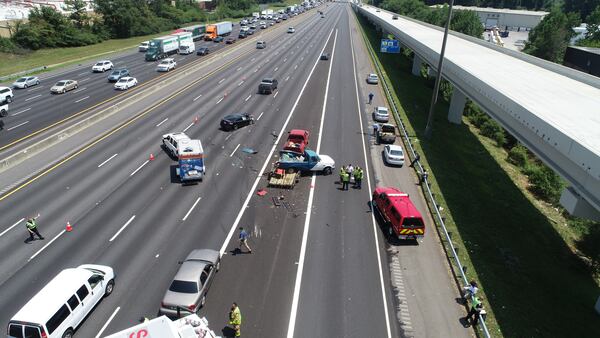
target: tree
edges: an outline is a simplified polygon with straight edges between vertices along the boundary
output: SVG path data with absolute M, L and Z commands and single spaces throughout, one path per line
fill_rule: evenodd
M 595 41 L 600 42 L 600 4 L 587 18 L 587 28 L 588 32 L 586 34 L 586 40 Z
M 89 17 L 87 13 L 86 7 L 86 3 L 82 0 L 65 0 L 65 4 L 71 13 L 69 16 L 70 19 L 74 21 L 77 27 L 80 28 L 88 27 Z
M 479 38 L 482 36 L 484 29 L 479 17 L 474 11 L 456 10 L 458 11 L 453 11 L 451 23 L 451 29 L 458 32 L 475 37 Z
M 574 34 L 572 27 L 576 26 L 577 18 L 571 13 L 568 15 L 562 12 L 560 8 L 554 7 L 550 13 L 529 33 L 529 41 L 525 44 L 524 52 L 556 63 L 562 63 L 569 41 Z
M 564 0 L 564 4 L 563 8 L 565 13 L 573 12 L 578 13 L 583 20 L 586 21 L 588 17 L 594 10 L 596 8 L 600 5 L 600 0 Z

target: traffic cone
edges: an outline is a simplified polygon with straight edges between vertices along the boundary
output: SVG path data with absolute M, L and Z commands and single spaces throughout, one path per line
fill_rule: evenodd
M 149 159 L 151 161 L 153 161 L 155 158 L 153 154 L 151 152 Z
M 72 225 L 71 227 L 70 222 L 67 222 L 66 226 L 66 230 L 67 232 L 71 232 L 72 230 Z

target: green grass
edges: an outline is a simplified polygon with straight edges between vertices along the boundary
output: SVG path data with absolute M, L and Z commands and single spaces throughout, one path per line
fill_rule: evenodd
M 484 291 L 489 314 L 487 323 L 493 336 L 520 337 L 600 337 L 600 318 L 593 308 L 600 290 L 589 269 L 573 252 L 550 221 L 515 183 L 510 175 L 490 153 L 477 134 L 467 125 L 452 125 L 447 120 L 448 104 L 441 99 L 436 107 L 432 140 L 423 137 L 433 84 L 431 80 L 412 76 L 411 71 L 412 61 L 403 56 L 376 53 L 394 87 L 396 97 L 401 106 L 401 117 L 408 127 L 411 139 L 415 141 L 433 180 L 433 189 L 443 208 L 448 228 L 452 233 L 452 241 L 459 249 L 460 259 L 467 268 L 468 277 L 478 280 Z M 360 20 L 374 50 L 378 51 L 380 35 L 372 27 Z
M 0 53 L 0 76 L 4 76 L 40 67 L 54 65 L 44 71 L 47 71 L 91 59 L 95 59 L 109 53 L 135 47 L 141 42 L 159 36 L 168 34 L 174 30 L 171 30 L 160 33 L 123 39 L 111 39 L 98 44 L 87 46 L 63 48 L 42 49 L 23 55 Z M 238 19 L 226 18 L 217 21 L 228 21 L 237 22 Z M 194 25 L 190 23 L 185 26 Z

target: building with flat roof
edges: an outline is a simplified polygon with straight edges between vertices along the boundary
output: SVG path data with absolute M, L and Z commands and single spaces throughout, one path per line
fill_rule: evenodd
M 482 24 L 488 29 L 490 29 L 495 26 L 503 30 L 529 30 L 535 27 L 549 12 L 537 11 L 518 10 L 508 9 L 488 8 L 465 6 L 457 6 L 452 7 L 457 10 L 470 10 L 476 12 L 480 18 Z

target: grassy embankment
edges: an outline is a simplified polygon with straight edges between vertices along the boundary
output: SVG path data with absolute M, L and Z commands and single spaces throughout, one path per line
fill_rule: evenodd
M 453 240 L 459 249 L 459 256 L 466 267 L 468 276 L 479 281 L 485 292 L 488 309 L 488 323 L 493 336 L 522 337 L 600 337 L 600 320 L 593 307 L 600 292 L 598 285 L 591 272 L 572 250 L 572 238 L 557 229 L 561 225 L 551 221 L 539 206 L 543 204 L 533 198 L 524 186 L 522 174 L 506 163 L 504 152 L 494 148 L 492 143 L 467 124 L 457 126 L 447 122 L 448 103 L 440 99 L 437 105 L 432 140 L 423 138 L 432 87 L 432 81 L 411 75 L 412 60 L 404 56 L 376 53 L 394 89 L 395 100 L 400 103 L 400 116 L 408 125 L 411 139 L 415 142 L 433 177 L 436 197 L 444 209 L 447 224 Z M 379 51 L 380 34 L 364 21 L 360 22 L 374 50 Z

